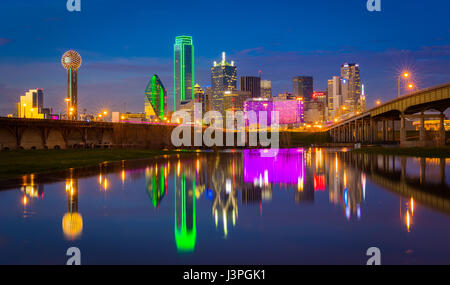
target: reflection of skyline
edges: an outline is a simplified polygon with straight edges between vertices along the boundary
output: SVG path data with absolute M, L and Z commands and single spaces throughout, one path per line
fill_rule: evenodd
M 167 192 L 167 167 L 159 166 L 154 166 L 156 167 L 146 168 L 145 173 L 146 187 L 146 191 L 150 198 L 152 202 L 153 208 L 158 208 L 161 202 L 165 196 Z
M 177 171 L 177 175 L 174 177 L 175 199 L 175 238 L 177 250 L 183 252 L 190 252 L 194 251 L 197 237 L 196 220 L 196 209 L 195 186 L 195 177 L 190 181 L 186 179 L 186 175 Z
M 78 211 L 78 179 L 71 179 L 66 180 L 65 186 L 65 190 L 67 195 L 67 211 L 62 220 L 62 227 L 65 238 L 69 240 L 76 240 L 81 236 L 83 228 L 83 219 L 81 215 Z
M 132 176 L 145 180 L 145 190 L 149 197 L 153 207 L 164 210 L 174 205 L 174 234 L 176 247 L 179 252 L 194 252 L 198 239 L 198 214 L 204 215 L 199 204 L 210 203 L 210 225 L 226 238 L 232 235 L 238 224 L 240 207 L 259 206 L 262 215 L 263 204 L 273 199 L 278 200 L 283 191 L 288 191 L 291 200 L 301 207 L 306 203 L 322 203 L 323 199 L 316 198 L 328 196 L 329 204 L 337 206 L 342 216 L 349 220 L 364 220 L 363 208 L 367 200 L 366 190 L 369 181 L 397 194 L 400 199 L 400 220 L 406 232 L 413 232 L 417 216 L 417 204 L 424 204 L 436 209 L 450 213 L 450 196 L 445 178 L 445 159 L 430 159 L 402 158 L 378 155 L 374 156 L 356 154 L 349 152 L 335 152 L 316 148 L 283 150 L 275 157 L 263 157 L 264 152 L 259 150 L 228 153 L 198 154 L 183 159 L 174 157 L 154 162 L 139 170 L 121 168 L 115 170 L 115 175 L 109 175 L 106 166 L 99 168 L 100 172 L 96 178 L 101 191 L 109 194 L 104 196 L 105 201 L 114 195 L 114 184 L 119 184 L 122 190 L 134 180 Z M 70 171 L 64 184 L 67 198 L 67 212 L 62 219 L 62 227 L 65 239 L 72 240 L 80 238 L 83 231 L 83 218 L 78 211 L 79 186 L 75 171 Z M 31 175 L 24 178 L 20 189 L 23 196 L 24 216 L 30 216 L 30 209 L 36 209 L 36 205 L 28 204 L 32 200 L 39 203 L 43 198 L 43 184 L 39 184 L 37 177 Z

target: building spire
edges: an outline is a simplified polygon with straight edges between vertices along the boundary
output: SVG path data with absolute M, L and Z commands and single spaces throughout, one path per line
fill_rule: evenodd
M 225 52 L 222 52 L 222 65 L 225 65 L 226 56 Z

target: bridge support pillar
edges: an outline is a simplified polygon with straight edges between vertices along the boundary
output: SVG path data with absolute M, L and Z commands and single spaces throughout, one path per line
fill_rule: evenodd
M 363 135 L 362 140 L 364 144 L 367 140 L 367 133 L 366 122 L 363 118 L 362 120 L 362 133 Z
M 395 136 L 395 119 L 392 120 L 392 125 L 391 134 L 392 142 L 395 142 L 396 141 Z
M 406 143 L 406 131 L 405 120 L 405 116 L 403 112 L 400 116 L 401 121 L 400 122 L 400 145 L 405 145 Z
M 347 126 L 347 142 L 350 143 L 351 141 L 351 134 L 352 136 L 351 127 L 351 123 L 348 123 Z
M 387 124 L 386 124 L 387 122 L 384 118 L 382 121 L 382 142 L 386 142 L 387 138 L 386 140 L 386 135 L 387 131 L 386 128 L 387 128 Z
M 424 121 L 424 112 L 421 112 L 420 116 L 420 120 L 419 137 L 419 142 L 420 146 L 425 146 L 426 144 L 426 135 Z
M 445 146 L 446 142 L 445 124 L 445 116 L 443 112 L 441 112 L 440 116 L 439 133 L 439 140 L 438 145 L 441 146 Z
M 377 138 L 378 134 L 378 122 L 371 118 L 370 121 L 370 142 L 372 143 L 374 143 L 379 139 Z
M 340 125 L 337 129 L 337 132 L 338 142 L 342 142 L 341 130 L 341 126 Z

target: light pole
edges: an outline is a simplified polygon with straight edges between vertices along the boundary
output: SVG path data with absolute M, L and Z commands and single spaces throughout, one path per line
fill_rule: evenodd
M 411 75 L 407 72 L 402 72 L 402 74 L 398 76 L 398 97 L 402 96 L 401 95 L 401 79 L 406 79 Z
M 26 104 L 23 104 L 23 108 L 24 106 L 23 111 L 24 109 L 23 113 L 23 117 L 26 118 Z

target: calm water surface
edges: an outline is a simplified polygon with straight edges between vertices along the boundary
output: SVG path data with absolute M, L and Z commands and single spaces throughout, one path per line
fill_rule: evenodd
M 357 155 L 341 150 L 308 148 L 280 150 L 277 156 L 268 158 L 264 151 L 250 150 L 221 153 L 205 153 L 168 157 L 145 161 L 104 164 L 94 168 L 68 171 L 42 176 L 27 175 L 13 188 L 7 187 L 11 182 L 0 183 L 2 188 L 11 188 L 0 191 L 0 264 L 65 264 L 67 248 L 74 246 L 81 250 L 83 264 L 366 264 L 366 250 L 373 246 L 380 248 L 383 264 L 450 264 L 450 203 L 449 172 L 450 160 L 409 158 L 378 155 Z

